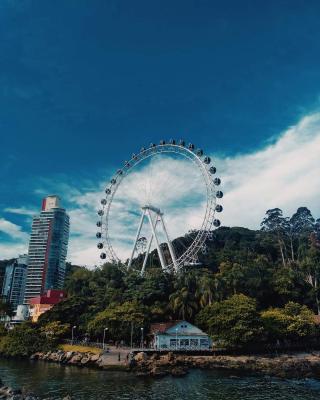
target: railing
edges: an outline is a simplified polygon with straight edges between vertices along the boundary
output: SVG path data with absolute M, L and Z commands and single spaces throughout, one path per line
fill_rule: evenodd
M 67 339 L 62 340 L 62 341 L 64 344 L 75 345 L 83 346 L 100 348 L 102 349 L 107 347 L 107 344 L 104 345 L 100 342 L 94 342 L 83 340 L 79 340 L 73 339 L 75 340 Z

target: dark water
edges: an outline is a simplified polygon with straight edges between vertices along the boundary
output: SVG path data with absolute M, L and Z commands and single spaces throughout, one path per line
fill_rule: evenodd
M 126 399 L 152 400 L 156 399 L 165 400 L 181 399 L 186 400 L 268 400 L 320 400 L 320 381 L 312 380 L 283 380 L 249 376 L 244 376 L 240 378 L 232 378 L 231 373 L 222 372 L 193 370 L 186 377 L 180 378 L 166 377 L 162 379 L 138 378 L 128 373 L 92 370 L 41 362 L 4 360 L 0 359 L 0 375 L 5 384 L 16 387 L 22 387 L 42 396 L 57 396 L 69 393 L 79 400 Z

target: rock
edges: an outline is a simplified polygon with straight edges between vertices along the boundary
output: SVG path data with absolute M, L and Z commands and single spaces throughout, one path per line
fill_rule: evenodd
M 75 353 L 71 359 L 69 361 L 70 364 L 76 364 L 80 363 L 82 358 L 82 354 L 80 353 Z
M 86 355 L 84 355 L 84 356 L 81 360 L 81 364 L 83 365 L 87 364 L 90 360 L 90 356 Z
M 135 361 L 146 361 L 147 359 L 147 354 L 144 352 L 141 352 L 137 353 L 134 357 Z
M 100 368 L 104 368 L 107 365 L 109 365 L 109 356 L 106 354 L 101 354 L 99 358 L 96 363 Z
M 168 354 L 166 356 L 167 360 L 170 362 L 174 360 L 175 358 L 174 354 L 172 352 L 168 352 Z
M 171 371 L 171 373 L 172 375 L 177 377 L 184 376 L 187 374 L 187 370 L 183 368 L 179 367 L 174 367 Z
M 94 354 L 90 356 L 90 362 L 93 363 L 97 362 L 99 360 L 100 356 L 100 354 Z
M 162 377 L 167 375 L 168 373 L 168 371 L 166 370 L 161 369 L 163 368 L 159 368 L 159 366 L 155 366 L 151 369 L 150 374 L 151 375 L 155 377 Z

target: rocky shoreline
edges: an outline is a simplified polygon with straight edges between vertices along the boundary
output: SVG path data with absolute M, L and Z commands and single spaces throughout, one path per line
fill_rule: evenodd
M 120 370 L 133 372 L 138 376 L 147 376 L 160 377 L 168 375 L 179 376 L 183 376 L 187 374 L 190 369 L 222 369 L 227 370 L 233 373 L 256 373 L 283 378 L 315 378 L 320 379 L 320 352 L 307 353 L 285 354 L 277 356 L 224 356 L 206 355 L 200 356 L 177 354 L 170 352 L 166 354 L 155 353 L 150 355 L 144 352 L 137 353 L 128 362 L 115 364 L 110 363 L 110 357 L 108 353 L 95 354 L 91 353 L 69 352 L 59 350 L 55 352 L 41 353 L 34 354 L 30 359 L 47 361 L 70 365 L 92 367 L 107 370 Z
M 13 400 L 73 400 L 71 396 L 67 395 L 67 396 L 57 398 L 57 397 L 52 398 L 52 397 L 41 398 L 37 396 L 32 393 L 25 393 L 20 389 L 14 389 L 3 384 L 2 380 L 0 378 L 0 399 Z

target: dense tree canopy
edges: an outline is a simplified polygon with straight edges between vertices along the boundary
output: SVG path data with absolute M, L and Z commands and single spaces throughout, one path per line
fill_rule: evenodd
M 300 338 L 310 339 L 314 333 L 314 313 L 320 313 L 319 290 L 320 268 L 320 220 L 315 220 L 306 207 L 301 207 L 290 218 L 285 217 L 279 208 L 268 210 L 259 230 L 255 231 L 239 227 L 222 227 L 214 231 L 213 239 L 206 243 L 209 252 L 200 255 L 201 267 L 188 267 L 177 275 L 162 272 L 156 251 L 150 258 L 143 278 L 135 268 L 143 258 L 137 257 L 129 273 L 123 265 L 106 263 L 101 267 L 90 269 L 68 265 L 65 287 L 69 297 L 39 318 L 40 329 L 59 320 L 66 328 L 64 335 L 71 336 L 70 327 L 77 326 L 77 336 L 89 334 L 91 338 L 101 340 L 105 328 L 108 328 L 108 339 L 130 341 L 132 326 L 134 337 L 138 338 L 141 327 L 147 332 L 151 323 L 179 319 L 186 319 L 191 322 L 195 321 L 217 340 L 227 346 L 244 346 L 249 343 L 280 340 L 294 341 Z M 188 244 L 194 233 L 190 233 L 176 242 Z M 3 306 L 2 313 L 11 312 Z M 60 330 L 57 326 L 51 325 L 52 329 Z

